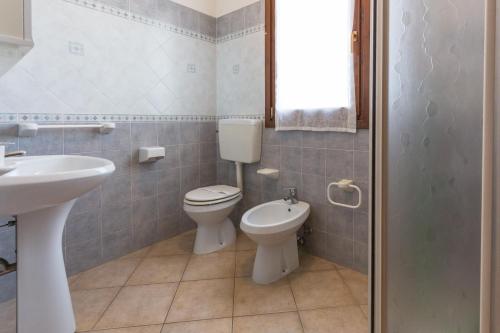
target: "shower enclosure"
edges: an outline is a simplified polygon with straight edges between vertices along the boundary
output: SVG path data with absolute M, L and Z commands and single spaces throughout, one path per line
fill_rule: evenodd
M 391 333 L 402 332 L 489 332 L 489 311 L 491 235 L 491 153 L 493 97 L 493 67 L 494 63 L 492 43 L 494 1 L 482 0 L 379 0 L 377 4 L 377 48 L 376 129 L 377 159 L 375 175 L 376 181 L 376 221 L 377 250 L 375 296 L 376 301 L 375 322 L 376 331 Z

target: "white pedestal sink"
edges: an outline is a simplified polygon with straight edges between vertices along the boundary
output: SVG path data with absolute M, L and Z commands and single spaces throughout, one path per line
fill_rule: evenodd
M 100 185 L 115 170 L 114 163 L 104 159 L 80 156 L 41 156 L 32 157 L 9 158 L 6 165 L 16 168 L 12 171 L 0 176 L 0 216 L 17 215 L 17 281 L 18 285 L 17 306 L 17 333 L 43 332 L 52 333 L 75 333 L 75 322 L 62 251 L 62 235 L 66 219 L 77 198 Z

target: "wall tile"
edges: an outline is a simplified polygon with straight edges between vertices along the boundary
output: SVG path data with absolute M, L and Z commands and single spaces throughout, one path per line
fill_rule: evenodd
M 260 168 L 260 164 L 258 163 L 255 163 L 251 164 L 244 164 L 243 167 L 243 174 L 244 188 L 249 190 L 256 191 L 260 191 L 261 189 L 261 180 L 262 176 L 258 175 L 257 172 Z
M 19 149 L 26 151 L 28 155 L 34 156 L 39 155 L 59 155 L 63 154 L 63 129 L 56 129 L 52 130 L 46 129 L 48 130 L 39 131 L 35 137 L 23 137 L 19 138 Z
M 369 249 L 367 245 L 362 243 L 359 243 L 355 242 L 354 245 L 354 261 L 353 268 L 365 274 L 368 274 L 369 266 Z
M 73 244 L 77 244 L 85 242 L 90 240 L 99 238 L 100 229 L 99 212 L 97 211 L 90 211 L 85 213 L 75 214 L 70 214 L 66 223 L 66 242 Z
M 17 282 L 17 277 L 15 272 L 10 274 L 6 275 L 0 277 L 0 303 L 1 303 L 5 302 L 16 297 L 17 287 L 16 280 Z
M 202 13 L 200 13 L 199 16 L 200 33 L 211 37 L 214 38 L 216 37 L 216 18 L 213 17 Z
M 181 192 L 183 195 L 188 192 L 198 187 L 200 182 L 199 181 L 199 166 L 195 166 L 197 167 L 190 167 L 182 168 L 181 171 Z
M 354 144 L 354 149 L 360 151 L 369 151 L 369 141 L 370 143 L 369 130 L 367 129 L 361 129 L 363 130 L 358 130 L 357 134 L 355 135 Z
M 100 238 L 98 239 L 93 239 L 82 243 L 76 244 L 69 244 L 66 249 L 66 260 L 67 272 L 69 276 L 73 275 L 99 265 L 102 261 L 101 252 L 101 242 Z
M 124 175 L 130 176 L 131 170 L 131 162 L 132 162 L 130 150 L 124 151 L 120 151 L 114 150 L 116 151 L 106 151 L 101 154 L 101 157 L 109 160 L 113 162 L 115 166 L 115 172 L 113 173 L 113 177 L 116 177 Z
M 369 238 L 369 217 L 367 214 L 360 212 L 356 211 L 354 214 L 354 240 L 359 243 L 368 244 Z
M 159 220 L 158 227 L 158 232 L 160 236 L 163 240 L 164 239 L 175 236 L 176 235 L 180 232 L 180 225 L 181 221 L 180 214 L 179 212 L 178 214 L 170 215 L 163 218 Z
M 103 206 L 112 204 L 121 203 L 129 205 L 131 201 L 131 179 L 129 175 L 123 175 L 121 176 L 114 176 L 109 178 L 102 186 L 102 196 L 101 198 Z
M 197 122 L 181 122 L 180 125 L 180 143 L 182 144 L 199 143 L 200 139 L 200 124 Z
M 72 214 L 78 214 L 83 213 L 89 211 L 96 211 L 100 208 L 101 196 L 101 188 L 99 187 L 85 194 L 78 199 L 75 204 L 71 211 Z
M 333 132 L 329 132 L 327 136 L 326 144 L 328 149 L 332 149 L 353 150 L 354 148 L 354 135 L 349 133 Z
M 244 14 L 243 9 L 240 9 L 227 14 L 229 17 L 229 25 L 230 33 L 241 31 L 245 28 L 244 23 Z
M 18 150 L 19 144 L 18 146 L 17 125 L 11 124 L 0 124 L 0 142 L 4 142 L 13 143 L 6 146 L 6 152 L 10 152 Z
M 130 123 L 116 123 L 116 128 L 112 132 L 108 134 L 102 135 L 102 151 L 111 151 L 115 150 L 124 151 L 130 151 L 130 135 L 131 127 Z
M 213 142 L 211 143 L 202 143 L 199 145 L 200 149 L 200 162 L 215 162 L 217 157 L 217 143 Z
M 134 174 L 132 177 L 132 199 L 135 201 L 144 198 L 154 196 L 157 192 L 157 173 L 153 171 L 149 172 L 145 172 Z
M 354 179 L 359 182 L 368 182 L 369 180 L 369 154 L 368 152 L 360 151 L 355 151 L 354 154 Z
M 216 122 L 212 121 L 208 122 L 201 122 L 200 125 L 200 142 L 216 142 L 217 131 L 217 127 Z
M 262 11 L 261 7 L 262 3 L 260 1 L 243 8 L 244 13 L 245 29 L 248 29 L 263 23 Z
M 282 193 L 286 193 L 285 188 L 296 187 L 298 192 L 298 197 L 301 198 L 303 194 L 303 187 L 301 174 L 297 172 L 287 171 L 281 171 L 280 174 L 280 181 L 281 189 Z
M 161 122 L 157 124 L 158 138 L 158 144 L 161 146 L 168 146 L 175 145 L 179 144 L 180 140 L 180 129 L 179 122 Z
M 102 227 L 102 232 L 104 235 L 117 233 L 122 230 L 131 230 L 132 224 L 132 209 L 130 203 L 117 202 L 103 206 L 102 211 L 102 219 L 101 223 Z
M 181 168 L 174 168 L 170 169 L 163 170 L 158 172 L 158 194 L 162 194 L 174 191 L 180 191 L 180 182 Z
M 280 152 L 280 146 L 263 145 L 262 148 L 262 155 L 261 162 L 263 166 L 267 168 L 271 168 L 280 169 L 280 159 L 281 161 Z
M 164 160 L 158 162 L 161 168 L 161 169 L 165 169 L 178 168 L 180 165 L 180 155 L 179 146 L 166 146 L 165 148 L 166 156 Z
M 85 129 L 81 130 L 69 129 L 64 129 L 64 154 L 70 154 L 91 153 L 100 152 L 102 148 L 101 141 L 102 135 L 97 131 L 93 129 Z
M 230 16 L 227 14 L 217 18 L 216 31 L 217 38 L 223 37 L 231 33 L 230 20 Z
M 353 241 L 352 239 L 345 239 L 332 234 L 327 234 L 327 258 L 341 265 L 348 267 L 353 267 L 354 258 Z
M 213 162 L 208 162 L 210 163 L 202 163 L 200 166 L 200 186 L 208 186 L 215 185 L 217 181 L 217 164 Z
M 353 172 L 354 158 L 353 151 L 335 150 L 327 150 L 326 157 L 326 166 L 327 176 L 336 179 L 334 180 L 349 179 L 353 179 Z
M 347 208 L 332 206 L 328 207 L 328 216 L 327 233 L 336 235 L 338 237 L 353 240 L 354 235 L 353 216 L 353 210 Z
M 181 19 L 180 14 L 181 6 L 169 0 L 157 0 L 157 10 L 156 17 L 160 20 L 168 23 L 175 26 L 181 26 Z M 130 0 L 133 1 L 135 0 Z M 137 0 L 140 1 L 142 0 Z
M 309 131 L 305 131 L 303 134 L 302 142 L 302 146 L 305 148 L 326 148 L 326 140 L 328 133 Z
M 314 232 L 322 232 L 326 233 L 327 229 L 327 210 L 328 206 L 327 205 L 314 202 L 309 202 L 311 206 L 311 211 L 310 215 L 308 219 L 308 223 L 312 228 Z
M 274 129 L 270 128 L 265 128 L 263 131 L 263 144 L 270 145 L 281 145 L 281 134 L 282 132 L 275 131 Z
M 140 15 L 152 18 L 157 18 L 157 0 L 129 0 L 130 4 L 130 10 L 132 13 L 136 13 Z
M 158 196 L 158 214 L 160 221 L 170 216 L 174 215 L 178 215 L 181 209 L 181 199 L 180 192 L 175 190 Z
M 134 158 L 138 156 L 138 151 L 137 151 L 140 147 L 157 146 L 158 142 L 156 130 L 156 123 L 131 123 L 131 145 Z
M 128 10 L 129 8 L 129 0 L 100 0 L 98 1 L 107 5 L 119 8 L 124 10 Z
M 327 255 L 327 233 L 316 230 L 313 229 L 313 230 L 312 234 L 308 235 L 306 239 L 306 242 L 305 247 L 312 253 L 318 256 L 322 257 L 326 257 Z
M 157 208 L 156 197 L 147 197 L 149 198 L 144 198 L 133 202 L 133 217 L 134 233 L 136 232 L 136 228 L 141 227 L 145 222 L 150 221 L 157 221 Z
M 302 151 L 302 171 L 305 173 L 317 175 L 325 175 L 326 169 L 326 150 L 322 149 L 304 148 Z
M 281 137 L 281 146 L 297 147 L 301 147 L 302 145 L 302 131 L 284 131 L 280 133 Z
M 281 147 L 281 156 L 280 169 L 283 170 L 298 172 L 301 172 L 302 168 L 302 148 L 286 147 Z
M 198 144 L 191 144 L 187 145 L 181 145 L 180 148 L 180 153 L 181 167 L 185 167 L 197 165 L 200 163 L 200 145 Z M 215 151 L 214 153 L 214 158 L 215 156 Z
M 307 174 L 302 174 L 303 194 L 306 201 L 312 202 L 316 202 L 322 204 L 326 203 L 326 180 L 324 176 L 320 176 Z
M 200 30 L 199 19 L 199 12 L 193 10 L 189 8 L 183 6 L 179 6 L 180 21 L 181 27 L 195 32 L 199 32 Z
M 104 261 L 112 260 L 123 256 L 129 253 L 133 250 L 132 245 L 131 247 L 132 242 L 130 229 L 123 229 L 113 233 L 103 235 L 102 250 L 102 257 Z

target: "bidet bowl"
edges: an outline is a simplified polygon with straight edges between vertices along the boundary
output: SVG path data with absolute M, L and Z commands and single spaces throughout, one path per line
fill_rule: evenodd
M 253 270 L 253 279 L 256 283 L 265 284 L 271 283 L 280 279 L 295 270 L 299 265 L 297 242 L 296 233 L 306 220 L 310 213 L 310 205 L 305 202 L 299 202 L 291 205 L 283 200 L 279 200 L 260 205 L 251 209 L 244 214 L 240 226 L 247 236 L 258 244 L 256 257 Z

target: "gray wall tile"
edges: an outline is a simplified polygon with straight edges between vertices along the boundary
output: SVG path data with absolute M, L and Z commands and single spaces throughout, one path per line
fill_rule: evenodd
M 6 151 L 9 152 L 18 150 L 19 145 L 18 144 L 17 125 L 13 124 L 0 124 L 0 142 L 4 142 L 13 143 L 6 146 Z
M 281 166 L 281 170 L 300 172 L 302 171 L 302 149 L 293 147 L 281 147 L 281 160 L 280 164 Z
M 261 6 L 264 4 L 259 1 L 243 8 L 244 13 L 245 29 L 248 29 L 263 23 L 262 11 Z
M 282 131 L 284 132 L 280 132 L 281 140 L 281 146 L 300 147 L 302 146 L 302 132 L 300 131 Z
M 97 1 L 107 5 L 119 8 L 124 10 L 128 10 L 129 8 L 129 0 L 99 0 Z
M 130 123 L 116 123 L 116 128 L 112 132 L 108 134 L 102 135 L 102 151 L 113 151 L 117 150 L 122 151 L 130 151 L 130 135 L 131 127 Z
M 182 28 L 190 30 L 195 32 L 199 32 L 200 30 L 199 19 L 199 12 L 193 10 L 189 8 L 183 6 L 179 6 L 180 24 Z
M 48 130 L 39 131 L 35 137 L 23 137 L 19 138 L 19 150 L 25 150 L 27 154 L 32 156 L 37 155 L 59 155 L 63 154 L 63 129 L 56 129 L 52 130 L 46 129 Z
M 72 154 L 91 153 L 100 152 L 102 148 L 101 142 L 102 136 L 99 132 L 93 129 L 87 129 L 79 130 L 69 129 L 64 131 L 64 154 Z
M 134 201 L 148 197 L 156 195 L 157 191 L 157 173 L 153 171 L 149 172 L 145 172 L 134 174 L 132 177 L 132 198 Z
M 353 151 L 335 150 L 327 150 L 326 157 L 326 166 L 327 176 L 336 179 L 334 180 L 349 179 L 353 179 L 353 174 L 354 156 Z
M 327 234 L 327 258 L 341 265 L 348 267 L 353 267 L 354 259 L 354 247 L 352 239 L 347 239 L 339 237 L 333 234 Z
M 369 180 L 369 153 L 364 151 L 355 151 L 354 154 L 354 179 L 358 182 L 368 182 Z
M 130 203 L 125 203 L 118 202 L 103 206 L 101 214 L 102 214 L 101 224 L 103 234 L 113 234 L 118 232 L 122 230 L 131 230 L 132 224 L 132 208 Z
M 280 146 L 263 145 L 262 148 L 262 153 L 261 162 L 263 166 L 267 168 L 271 168 L 280 169 L 280 160 L 281 162 L 280 151 L 281 150 Z
M 200 142 L 216 142 L 216 134 L 217 128 L 216 123 L 215 121 L 211 122 L 201 122 L 200 125 Z
M 162 122 L 157 124 L 158 138 L 158 144 L 161 146 L 166 146 L 175 145 L 179 144 L 180 140 L 180 131 L 178 122 Z
M 170 169 L 163 170 L 158 172 L 158 194 L 162 194 L 174 191 L 180 191 L 180 182 L 181 168 L 174 168 Z
M 200 163 L 200 145 L 198 144 L 191 144 L 187 145 L 181 145 L 180 148 L 180 153 L 181 167 L 185 167 L 197 165 Z M 215 151 L 214 154 L 215 156 Z
M 332 132 L 328 132 L 326 138 L 326 142 L 327 148 L 332 149 L 336 149 L 353 150 L 354 148 L 354 135 L 349 133 Z
M 326 167 L 326 150 L 323 149 L 305 148 L 302 151 L 302 171 L 305 173 L 317 175 L 325 175 Z
M 200 166 L 200 186 L 209 186 L 214 185 L 216 184 L 217 176 L 217 164 L 214 162 L 211 162 L 207 163 L 202 163 Z
M 215 38 L 216 36 L 216 18 L 211 16 L 200 13 L 199 16 L 200 32 L 205 35 Z
M 197 122 L 181 122 L 180 125 L 180 144 L 198 143 L 200 140 L 200 124 Z
M 102 257 L 104 261 L 108 261 L 125 255 L 131 252 L 133 249 L 131 245 L 132 243 L 131 233 L 130 229 L 123 229 L 113 233 L 103 235 L 102 248 Z
M 160 20 L 168 23 L 175 26 L 181 26 L 181 22 L 180 11 L 182 6 L 169 0 L 157 0 L 157 8 L 156 17 Z

